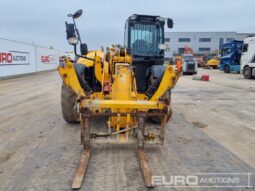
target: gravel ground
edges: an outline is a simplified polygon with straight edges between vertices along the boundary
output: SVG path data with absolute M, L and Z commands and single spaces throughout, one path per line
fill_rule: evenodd
M 239 75 L 232 74 L 226 75 L 218 71 L 206 70 L 198 71 L 211 74 L 211 82 L 192 81 L 191 76 L 183 76 L 173 92 L 173 103 L 174 115 L 166 131 L 165 142 L 164 146 L 147 146 L 146 150 L 152 170 L 154 175 L 170 177 L 170 176 L 189 175 L 194 173 L 255 173 L 254 168 L 255 164 L 254 135 L 255 126 L 254 109 L 255 103 L 254 94 L 255 90 L 254 81 L 246 81 Z M 71 190 L 71 184 L 82 150 L 79 139 L 79 125 L 69 125 L 62 118 L 60 103 L 60 95 L 61 81 L 56 71 L 52 71 L 34 75 L 0 81 L 0 189 L 5 191 L 36 190 Z M 92 152 L 84 182 L 81 190 L 109 191 L 116 190 L 146 190 L 136 154 L 136 145 L 93 145 Z M 164 186 L 158 186 L 149 190 L 254 190 L 254 188 L 198 188 L 176 187 L 168 188 Z M 255 183 L 254 174 L 251 177 L 251 185 Z

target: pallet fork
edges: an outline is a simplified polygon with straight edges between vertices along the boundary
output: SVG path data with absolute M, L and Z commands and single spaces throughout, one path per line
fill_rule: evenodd
M 83 145 L 83 151 L 76 171 L 73 180 L 72 185 L 72 189 L 80 189 L 85 175 L 89 159 L 91 152 L 91 139 L 92 135 L 90 132 L 90 121 L 93 115 L 89 112 L 85 112 L 82 114 L 81 131 L 81 142 Z M 144 178 L 145 184 L 148 187 L 153 187 L 152 180 L 152 173 L 145 150 L 144 148 L 146 135 L 145 134 L 145 117 L 155 115 L 159 116 L 164 114 L 153 114 L 149 113 L 139 112 L 140 113 L 136 114 L 138 123 L 137 132 L 137 158 L 138 158 L 142 174 Z M 164 130 L 166 119 L 167 118 L 162 117 L 163 121 L 161 124 L 161 129 L 160 127 L 161 135 L 165 134 L 164 133 Z M 160 141 L 163 141 L 163 137 L 162 135 L 162 140 Z M 114 115 L 116 114 L 111 114 Z

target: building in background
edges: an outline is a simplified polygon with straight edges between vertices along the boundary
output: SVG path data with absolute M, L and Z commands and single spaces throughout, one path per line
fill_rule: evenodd
M 244 40 L 247 36 L 251 35 L 255 35 L 255 34 L 242 33 L 230 32 L 166 32 L 165 35 L 165 43 L 169 44 L 169 48 L 165 51 L 165 57 L 168 58 L 173 58 L 174 55 L 178 54 L 182 54 L 184 51 L 184 47 L 189 47 L 193 49 L 194 54 L 203 54 L 215 52 L 219 50 L 224 43 L 233 41 L 234 40 Z

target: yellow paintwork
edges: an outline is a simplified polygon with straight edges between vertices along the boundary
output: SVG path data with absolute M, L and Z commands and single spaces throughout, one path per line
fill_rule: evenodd
M 92 51 L 87 54 L 86 56 L 89 58 L 95 59 L 95 62 L 87 59 L 81 58 L 78 59 L 77 63 L 85 65 L 87 67 L 94 67 L 98 69 L 95 71 L 95 75 L 97 80 L 102 83 L 102 72 L 103 74 L 102 70 L 103 70 L 101 67 L 101 58 L 104 58 L 104 52 L 100 50 L 95 50 L 97 51 Z
M 150 101 L 156 101 L 163 96 L 166 92 L 172 88 L 173 88 L 177 81 L 179 77 L 174 70 L 173 66 L 169 65 L 166 68 L 164 75 L 158 89 L 157 90 L 151 98 Z
M 131 76 L 132 78 L 132 73 L 131 69 L 129 69 L 130 64 L 128 63 L 116 63 L 115 66 L 115 74 L 113 77 L 114 82 L 112 85 L 112 99 L 115 100 L 131 100 L 132 92 L 132 85 L 133 87 Z
M 207 62 L 206 66 L 208 66 L 211 67 L 209 66 L 213 67 L 217 67 L 220 63 L 221 62 L 217 59 L 211 59 Z
M 68 86 L 72 88 L 77 95 L 85 96 L 85 92 L 84 91 L 81 87 L 78 79 L 72 62 L 71 63 L 69 59 L 65 60 L 65 66 L 59 66 L 58 69 L 59 73 L 61 76 L 64 83 Z
M 157 109 L 164 109 L 167 107 L 164 102 L 149 101 L 141 100 L 137 101 L 121 100 L 95 100 L 85 99 L 81 102 L 81 106 L 84 107 L 96 109 L 126 109 L 123 112 L 127 111 L 129 109 L 136 110 L 136 109 L 140 110 Z
M 58 70 L 65 84 L 71 87 L 77 95 L 81 98 L 80 103 L 80 108 L 87 108 L 94 112 L 103 112 L 111 110 L 112 113 L 126 113 L 126 116 L 120 115 L 109 117 L 108 126 L 114 128 L 117 132 L 121 128 L 129 128 L 135 126 L 137 122 L 135 117 L 128 114 L 140 112 L 141 111 L 146 112 L 151 109 L 161 111 L 167 111 L 168 107 L 167 103 L 159 100 L 162 97 L 175 85 L 180 75 L 180 71 L 177 71 L 172 65 L 167 65 L 164 75 L 158 89 L 150 99 L 144 94 L 137 93 L 136 87 L 136 83 L 132 66 L 132 57 L 125 52 L 120 53 L 120 49 L 116 47 L 110 47 L 106 54 L 102 50 L 92 51 L 87 54 L 87 57 L 95 59 L 95 61 L 92 61 L 81 58 L 78 61 L 79 64 L 83 64 L 87 67 L 94 67 L 95 76 L 102 86 L 102 91 L 92 93 L 88 98 L 80 85 L 72 62 L 68 60 L 65 61 L 65 65 L 59 65 Z M 110 90 L 108 94 L 105 94 L 103 90 L 105 82 L 109 83 Z M 124 133 L 127 134 L 128 130 Z M 167 115 L 167 112 L 164 114 Z
M 133 87 L 132 80 L 132 75 L 133 71 L 130 68 L 131 63 L 125 63 L 127 62 L 122 63 L 116 62 L 115 65 L 115 70 L 114 68 L 115 73 L 112 77 L 114 82 L 113 81 L 112 88 L 112 94 L 111 99 L 113 100 L 104 100 L 107 101 L 113 101 L 112 105 L 111 103 L 110 106 L 112 107 L 107 106 L 113 111 L 111 112 L 122 112 L 129 113 L 132 111 L 131 107 L 126 108 L 116 107 L 117 105 L 116 101 L 121 100 L 122 104 L 123 102 L 124 101 L 131 100 L 132 98 L 132 85 Z M 118 123 L 120 127 L 126 126 L 126 116 L 121 116 L 117 121 L 117 117 L 111 117 L 111 122 L 113 126 L 118 125 Z M 102 104 L 102 108 L 104 107 Z

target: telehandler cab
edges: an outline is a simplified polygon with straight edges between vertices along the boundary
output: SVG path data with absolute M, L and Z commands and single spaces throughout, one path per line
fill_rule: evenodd
M 63 80 L 61 100 L 63 116 L 66 121 L 70 123 L 80 122 L 81 126 L 81 143 L 84 148 L 77 171 L 73 179 L 72 188 L 76 189 L 80 188 L 84 177 L 91 150 L 91 143 L 117 143 L 121 144 L 128 143 L 137 143 L 137 153 L 146 186 L 152 187 L 152 175 L 144 149 L 145 143 L 152 144 L 163 144 L 166 124 L 171 116 L 171 90 L 175 85 L 181 73 L 181 71 L 168 64 L 164 66 L 164 51 L 167 47 L 164 43 L 164 26 L 166 21 L 169 28 L 173 27 L 173 20 L 157 16 L 139 15 L 132 15 L 127 19 L 125 27 L 125 42 L 123 47 L 118 45 L 107 48 L 107 51 L 102 50 L 88 51 L 87 45 L 82 43 L 79 32 L 76 26 L 75 19 L 82 15 L 82 10 L 78 10 L 76 13 L 67 15 L 73 19 L 73 23 L 66 23 L 66 27 L 67 37 L 69 44 L 74 46 L 74 52 L 79 59 L 75 64 L 68 59 L 57 68 Z M 91 123 L 92 119 L 100 116 L 106 116 L 108 119 L 103 130 L 94 132 Z M 157 118 L 161 125 L 151 129 L 145 129 L 145 117 Z M 77 45 L 80 44 L 80 54 L 77 53 Z

